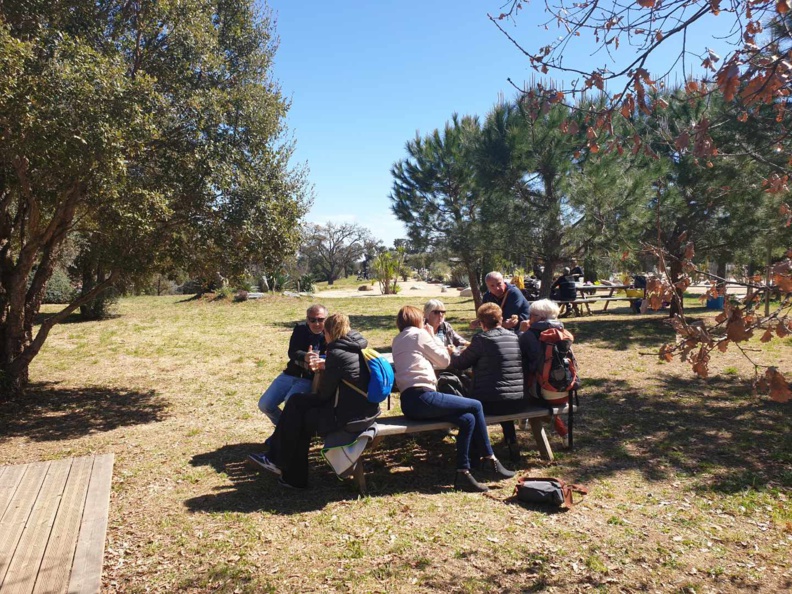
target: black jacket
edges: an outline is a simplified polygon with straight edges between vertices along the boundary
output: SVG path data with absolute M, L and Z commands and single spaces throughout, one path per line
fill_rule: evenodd
M 284 373 L 291 376 L 312 379 L 314 374 L 309 370 L 304 368 L 297 363 L 303 362 L 310 346 L 316 352 L 322 354 L 326 353 L 324 333 L 316 334 L 313 333 L 306 322 L 300 322 L 295 327 L 291 335 L 288 351 L 289 360 Z
M 325 432 L 342 427 L 350 421 L 374 416 L 379 409 L 379 405 L 369 402 L 366 397 L 347 385 L 343 380 L 347 380 L 364 392 L 367 391 L 370 374 L 363 358 L 361 350 L 367 346 L 367 340 L 357 331 L 352 330 L 346 335 L 327 345 L 327 354 L 325 369 L 319 389 L 319 396 L 327 402 L 330 410 L 333 406 L 338 389 L 338 404 L 330 415 L 335 422 L 332 427 L 326 426 L 322 428 Z
M 525 384 L 524 389 L 526 397 L 534 398 L 537 397 L 536 384 L 536 378 L 539 372 L 539 367 L 541 360 L 541 344 L 539 340 L 539 336 L 542 331 L 551 328 L 564 329 L 563 323 L 558 320 L 543 320 L 545 321 L 534 322 L 528 330 L 519 336 L 519 344 L 522 356 Z
M 470 397 L 485 402 L 523 399 L 523 375 L 521 355 L 517 336 L 512 331 L 499 327 L 474 335 L 468 347 L 458 355 L 452 355 L 451 365 L 458 369 L 473 368 L 473 379 Z

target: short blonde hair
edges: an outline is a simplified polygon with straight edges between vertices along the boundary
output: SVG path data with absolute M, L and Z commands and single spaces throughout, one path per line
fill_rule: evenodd
M 549 299 L 541 299 L 530 304 L 530 314 L 535 315 L 539 321 L 558 319 L 557 318 L 560 312 L 560 306 L 555 302 Z
M 412 326 L 420 328 L 423 326 L 423 316 L 420 309 L 414 306 L 406 305 L 399 310 L 397 317 L 397 326 L 400 332 L 406 328 Z
M 349 317 L 347 315 L 340 313 L 335 313 L 326 318 L 324 329 L 330 339 L 330 342 L 335 341 L 349 333 L 351 329 Z
M 425 318 L 428 318 L 429 313 L 437 309 L 441 310 L 445 309 L 444 303 L 438 299 L 429 299 L 424 306 L 423 312 Z
M 477 318 L 485 329 L 491 329 L 496 327 L 502 323 L 503 317 L 502 310 L 497 304 L 491 303 L 484 303 L 477 311 Z

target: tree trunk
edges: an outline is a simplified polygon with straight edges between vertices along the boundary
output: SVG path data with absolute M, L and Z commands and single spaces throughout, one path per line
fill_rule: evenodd
M 683 314 L 683 290 L 680 288 L 674 288 L 677 298 L 672 301 L 669 311 L 669 317 L 672 317 Z M 672 258 L 669 269 L 669 273 L 671 278 L 671 282 L 675 284 L 682 278 L 682 272 L 683 274 L 681 259 L 679 258 Z
M 465 260 L 464 264 L 467 272 L 471 290 L 474 302 L 476 312 L 483 302 L 482 294 L 480 289 L 478 276 L 472 264 Z
M 554 281 L 553 276 L 554 262 L 546 262 L 541 279 L 540 298 L 549 298 L 551 293 L 551 287 Z

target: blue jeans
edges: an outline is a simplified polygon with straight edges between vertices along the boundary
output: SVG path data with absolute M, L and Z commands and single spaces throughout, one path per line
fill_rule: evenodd
M 415 387 L 402 391 L 400 398 L 402 411 L 407 417 L 419 420 L 437 419 L 453 423 L 460 428 L 456 443 L 457 457 L 457 469 L 470 469 L 469 450 L 472 442 L 477 452 L 483 452 L 483 456 L 492 456 L 493 452 L 488 436 L 486 423 L 481 402 L 469 398 L 433 391 L 428 388 Z
M 279 405 L 287 400 L 292 394 L 299 393 L 310 393 L 312 381 L 309 379 L 292 376 L 282 372 L 272 383 L 262 395 L 258 403 L 259 408 L 271 421 L 276 426 L 281 414 Z

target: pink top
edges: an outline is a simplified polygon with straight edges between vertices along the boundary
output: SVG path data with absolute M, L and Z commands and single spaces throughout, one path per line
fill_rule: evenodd
M 446 369 L 450 364 L 451 358 L 445 347 L 438 344 L 426 329 L 411 326 L 406 328 L 392 340 L 392 352 L 396 383 L 400 392 L 413 387 L 423 387 L 435 389 L 437 380 L 434 369 Z

